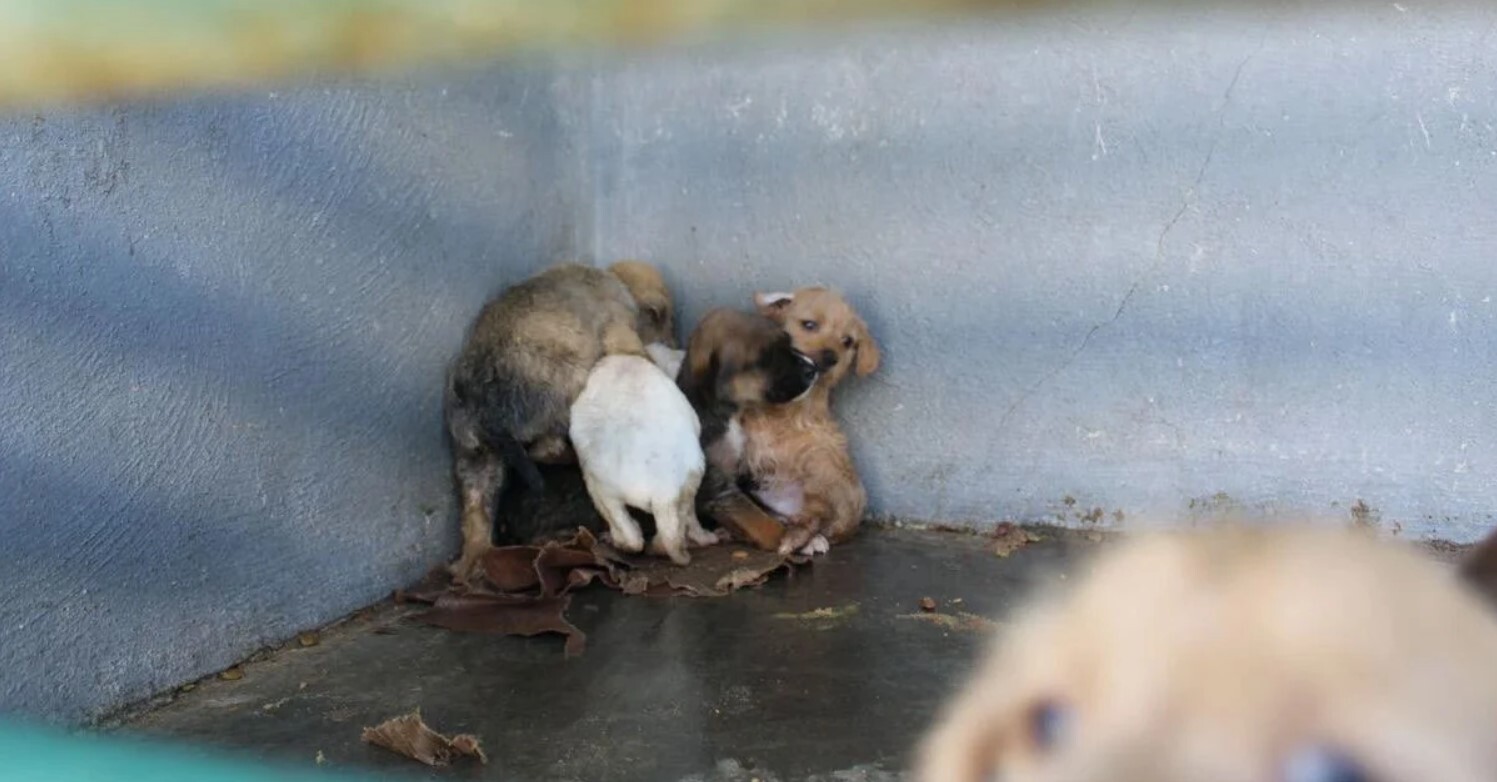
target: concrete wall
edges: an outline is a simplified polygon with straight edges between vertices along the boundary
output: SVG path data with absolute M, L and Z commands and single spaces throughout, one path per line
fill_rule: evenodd
M 578 168 L 572 95 L 552 70 L 509 67 L 371 87 L 352 85 L 9 117 L 0 122 L 0 589 L 0 709 L 73 722 L 223 667 L 256 648 L 371 603 L 444 559 L 457 545 L 439 406 L 441 370 L 485 296 L 501 284 L 578 248 Z
M 1360 11 L 1148 10 L 1037 16 L 999 26 L 877 32 L 839 44 L 789 40 L 768 51 L 680 52 L 608 69 L 595 80 L 596 254 L 649 256 L 670 264 L 690 319 L 714 304 L 745 304 L 750 290 L 826 282 L 845 290 L 887 348 L 885 371 L 842 395 L 840 405 L 877 512 L 908 519 L 981 524 L 1002 520 L 1126 523 L 1195 519 L 1224 510 L 1361 519 L 1400 534 L 1470 540 L 1495 522 L 1497 327 L 1497 95 L 1494 11 L 1396 3 Z

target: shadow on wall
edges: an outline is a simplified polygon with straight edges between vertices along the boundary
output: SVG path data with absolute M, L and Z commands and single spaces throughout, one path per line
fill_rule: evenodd
M 0 710 L 75 722 L 229 664 L 255 647 L 361 607 L 441 561 L 455 544 L 440 403 L 441 373 L 487 294 L 545 263 L 575 253 L 567 116 L 553 104 L 554 73 L 513 68 L 388 86 L 301 90 L 19 118 L 1 125 L 0 218 L 0 398 L 0 566 L 8 587 L 0 603 Z

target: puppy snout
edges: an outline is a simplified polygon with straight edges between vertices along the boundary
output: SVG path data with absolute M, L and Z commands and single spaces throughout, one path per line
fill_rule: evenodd
M 817 364 L 821 371 L 827 371 L 835 367 L 839 359 L 838 355 L 832 349 L 826 349 L 821 352 Z
M 818 367 L 815 361 L 805 355 L 797 353 L 797 357 L 800 361 L 800 378 L 808 385 L 814 383 L 821 371 Z

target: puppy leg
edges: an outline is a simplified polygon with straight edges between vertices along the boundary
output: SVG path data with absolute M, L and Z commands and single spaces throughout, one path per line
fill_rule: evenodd
M 569 465 L 577 463 L 577 457 L 568 439 L 562 435 L 547 434 L 540 437 L 527 448 L 527 452 L 531 459 L 537 463 L 549 465 Z
M 626 505 L 621 500 L 598 487 L 595 481 L 585 474 L 586 487 L 596 509 L 608 525 L 612 536 L 612 545 L 626 552 L 637 553 L 643 550 L 645 545 L 641 529 L 629 513 Z
M 495 502 L 504 484 L 504 469 L 500 460 L 492 455 L 469 452 L 456 455 L 455 474 L 460 489 L 462 505 L 461 524 L 463 543 L 460 557 L 449 568 L 455 580 L 466 584 L 479 567 L 483 555 L 492 548 Z
M 820 532 L 824 522 L 831 510 L 823 498 L 810 495 L 806 497 L 802 513 L 787 519 L 785 533 L 778 546 L 779 554 L 786 555 L 797 552 L 808 555 L 826 553 L 830 547 L 828 541 Z
M 686 544 L 687 520 L 680 512 L 680 504 L 678 498 L 668 501 L 655 503 L 651 511 L 656 523 L 657 532 L 649 547 L 651 554 L 668 556 L 676 565 L 685 566 L 692 560 Z
M 691 544 L 698 546 L 708 546 L 715 545 L 721 542 L 717 533 L 705 529 L 701 523 L 696 511 L 696 504 L 695 500 L 696 490 L 695 486 L 681 495 L 677 500 L 677 507 L 679 515 L 684 519 L 687 537 Z

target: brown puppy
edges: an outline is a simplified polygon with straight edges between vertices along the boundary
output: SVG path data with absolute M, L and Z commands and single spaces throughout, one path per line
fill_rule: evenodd
M 671 293 L 658 269 L 650 264 L 633 260 L 616 262 L 607 269 L 621 280 L 631 293 L 638 307 L 638 314 L 636 330 L 645 345 L 660 344 L 670 348 L 676 348 L 678 344 L 675 325 L 675 313 Z
M 455 477 L 461 494 L 463 550 L 451 569 L 457 578 L 466 581 L 491 545 L 495 499 L 504 486 L 507 468 L 515 470 L 529 486 L 539 489 L 542 481 L 533 461 L 561 464 L 575 459 L 567 440 L 570 409 L 598 358 L 613 354 L 646 355 L 636 325 L 639 310 L 629 290 L 618 276 L 600 268 L 562 263 L 502 292 L 484 307 L 470 331 L 464 347 L 449 370 L 444 401 L 447 426 L 452 439 Z
M 809 395 L 794 404 L 751 411 L 742 416 L 746 440 L 744 464 L 754 498 L 786 522 L 784 537 L 776 544 L 781 552 L 824 553 L 832 542 L 840 542 L 851 536 L 861 522 L 867 503 L 866 493 L 853 464 L 846 439 L 830 409 L 831 392 L 850 372 L 864 377 L 879 368 L 880 350 L 864 322 L 839 293 L 820 287 L 808 287 L 789 293 L 755 294 L 758 311 L 777 322 L 789 334 L 795 349 L 815 362 L 821 376 Z
M 923 782 L 1196 782 L 1476 782 L 1497 777 L 1497 616 L 1465 579 L 1492 575 L 1489 568 L 1473 567 L 1458 573 L 1410 550 L 1342 530 L 1276 528 L 1151 536 L 1106 555 L 1076 591 L 1033 607 L 1015 626 L 948 710 L 923 747 L 917 778 Z
M 720 308 L 707 314 L 692 333 L 677 383 L 702 422 L 701 440 L 707 463 L 706 474 L 697 495 L 699 514 L 710 518 L 736 536 L 771 548 L 782 532 L 779 524 L 739 491 L 738 484 L 745 441 L 739 419 L 744 413 L 768 406 L 787 404 L 804 397 L 814 387 L 818 374 L 814 364 L 793 349 L 790 338 L 776 323 L 762 316 Z

